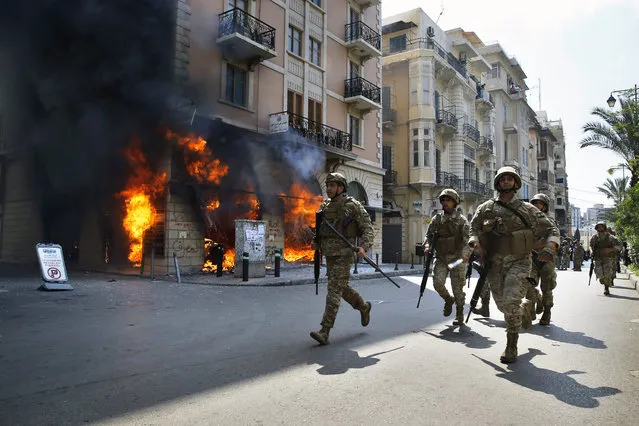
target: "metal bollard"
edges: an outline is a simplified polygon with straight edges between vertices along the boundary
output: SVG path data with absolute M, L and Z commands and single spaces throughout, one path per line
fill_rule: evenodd
M 242 281 L 246 282 L 247 280 L 248 282 L 249 268 L 249 253 L 247 252 L 243 252 L 242 261 Z
M 151 252 L 151 264 L 150 269 L 151 267 L 150 274 L 150 279 L 153 280 L 154 280 L 155 253 L 155 247 L 156 246 L 152 245 Z
M 398 266 L 399 260 L 399 252 L 396 252 L 395 254 L 395 258 L 396 262 L 395 263 L 395 267 L 394 269 L 395 271 L 399 270 Z
M 280 271 L 281 255 L 279 250 L 275 252 L 274 267 L 274 277 L 280 277 Z
M 414 269 L 414 254 L 411 253 L 411 264 L 410 269 Z
M 176 252 L 173 252 L 174 265 L 175 265 L 176 270 L 177 282 L 180 283 L 181 283 L 181 275 L 178 260 Z
M 222 244 L 219 244 L 217 248 L 219 252 L 217 259 L 216 272 L 216 276 L 220 278 L 223 274 L 223 267 L 224 249 Z
M 379 267 L 379 253 L 376 253 L 376 263 Z

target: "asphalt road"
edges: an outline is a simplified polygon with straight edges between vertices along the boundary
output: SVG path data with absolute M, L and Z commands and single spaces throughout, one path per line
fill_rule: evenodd
M 307 333 L 319 328 L 326 287 L 315 297 L 313 285 L 262 288 L 213 287 L 94 275 L 75 280 L 73 292 L 37 292 L 38 281 L 20 278 L 0 279 L 0 425 L 124 424 L 209 425 L 423 425 L 428 424 L 487 425 L 518 424 L 635 425 L 639 416 L 639 297 L 627 280 L 618 279 L 611 298 L 603 296 L 600 284 L 587 285 L 587 267 L 583 272 L 560 271 L 551 327 L 535 326 L 520 336 L 518 363 L 506 367 L 498 362 L 505 345 L 504 319 L 493 304 L 490 319 L 471 318 L 467 327 L 452 327 L 452 319 L 441 316 L 443 303 L 430 284 L 418 311 L 416 306 L 420 276 L 397 277 L 401 290 L 382 279 L 354 282 L 354 286 L 373 304 L 371 324 L 362 329 L 358 313 L 343 303 L 328 346 L 318 347 Z

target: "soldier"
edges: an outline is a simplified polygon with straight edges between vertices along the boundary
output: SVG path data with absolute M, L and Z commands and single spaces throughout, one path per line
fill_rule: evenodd
M 365 302 L 358 292 L 349 285 L 350 269 L 353 262 L 353 252 L 342 240 L 338 238 L 328 226 L 322 224 L 312 243 L 314 249 L 319 246 L 321 253 L 325 256 L 328 275 L 328 285 L 325 310 L 321 323 L 321 329 L 310 333 L 311 337 L 322 345 L 328 344 L 329 333 L 334 324 L 339 307 L 342 298 L 348 302 L 353 308 L 360 311 L 362 326 L 367 326 L 370 320 L 371 302 Z M 370 217 L 362 205 L 356 200 L 346 194 L 347 182 L 345 177 L 339 173 L 330 173 L 326 178 L 326 191 L 329 198 L 322 203 L 320 210 L 323 214 L 324 220 L 328 221 L 340 232 L 354 244 L 359 243 L 357 254 L 361 259 L 372 245 L 374 236 Z
M 594 226 L 597 233 L 590 238 L 590 246 L 592 255 L 592 259 L 595 263 L 594 270 L 597 278 L 604 287 L 604 295 L 610 295 L 609 287 L 613 285 L 613 280 L 616 274 L 616 264 L 618 255 L 623 248 L 622 243 L 614 236 L 608 233 L 605 222 L 599 222 Z
M 459 195 L 452 189 L 445 189 L 438 195 L 444 213 L 436 214 L 427 230 L 424 245 L 426 254 L 434 247 L 436 258 L 434 270 L 434 288 L 444 300 L 443 316 L 451 316 L 453 303 L 456 303 L 456 317 L 452 324 L 457 325 L 462 325 L 464 321 L 463 313 L 465 301 L 465 294 L 463 290 L 465 274 L 464 263 L 458 264 L 450 270 L 451 284 L 453 295 L 452 297 L 445 286 L 445 281 L 449 271 L 447 265 L 461 258 L 464 262 L 468 262 L 470 251 L 467 245 L 469 236 L 469 224 L 466 218 L 456 208 L 460 201 Z
M 501 167 L 494 178 L 494 188 L 500 193 L 497 199 L 489 200 L 479 206 L 471 222 L 469 245 L 482 260 L 487 270 L 487 279 L 490 283 L 492 295 L 499 310 L 504 313 L 507 335 L 507 343 L 506 348 L 500 359 L 502 363 L 516 363 L 519 332 L 521 327 L 527 328 L 531 326 L 530 301 L 524 298 L 530 285 L 529 278 L 531 267 L 531 255 L 534 240 L 545 240 L 546 243 L 539 255 L 540 259 L 547 262 L 554 256 L 560 240 L 557 229 L 544 214 L 529 203 L 523 201 L 516 197 L 516 191 L 522 187 L 521 177 L 513 167 Z
M 559 270 L 566 270 L 569 268 L 570 264 L 570 246 L 568 240 L 563 240 L 561 244 L 560 251 L 560 261 Z
M 536 304 L 536 313 L 543 313 L 539 323 L 541 325 L 549 325 L 551 317 L 551 309 L 554 305 L 553 300 L 553 291 L 557 284 L 554 258 L 544 260 L 542 252 L 548 241 L 540 240 L 535 246 L 532 252 L 532 262 L 531 275 L 536 286 L 540 279 L 541 282 L 541 295 L 533 286 L 529 286 L 526 297 Z M 548 214 L 550 200 L 548 196 L 542 193 L 533 196 L 530 203 L 546 215 Z M 555 220 L 547 216 L 547 218 L 553 225 L 555 229 L 553 234 L 560 235 Z
M 585 252 L 581 241 L 578 241 L 575 246 L 573 250 L 573 270 L 576 271 L 581 271 L 581 268 L 583 263 Z

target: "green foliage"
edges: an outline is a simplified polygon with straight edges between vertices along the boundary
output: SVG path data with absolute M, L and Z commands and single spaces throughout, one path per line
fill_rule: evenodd
M 615 206 L 618 206 L 624 198 L 626 192 L 628 188 L 629 177 L 624 177 L 612 179 L 607 178 L 602 186 L 597 187 L 597 190 L 606 196 L 606 198 L 613 200 Z
M 639 253 L 639 185 L 635 185 L 631 189 L 627 191 L 623 200 L 618 206 L 614 214 L 615 226 L 619 236 L 628 243 L 629 248 L 635 253 Z

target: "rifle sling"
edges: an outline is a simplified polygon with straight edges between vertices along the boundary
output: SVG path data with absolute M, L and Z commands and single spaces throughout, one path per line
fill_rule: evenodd
M 497 200 L 496 203 L 505 208 L 509 210 L 522 220 L 522 221 L 528 228 L 533 229 L 531 225 L 519 211 L 513 208 L 507 204 L 500 200 Z

